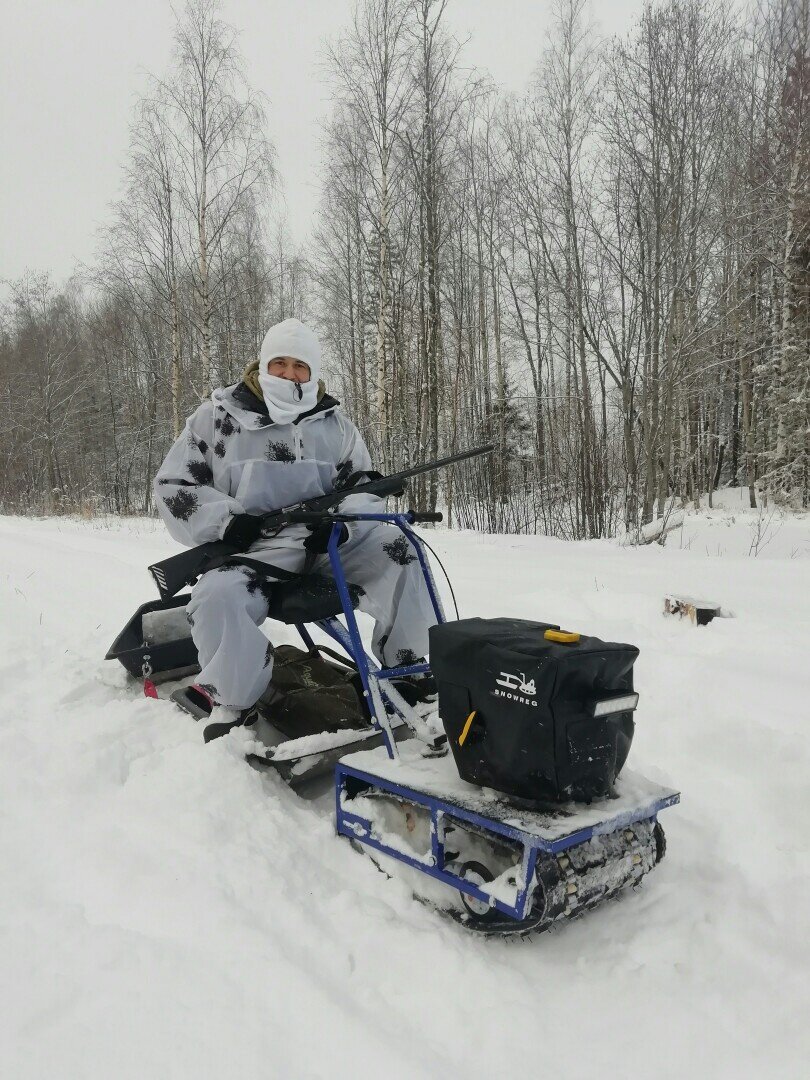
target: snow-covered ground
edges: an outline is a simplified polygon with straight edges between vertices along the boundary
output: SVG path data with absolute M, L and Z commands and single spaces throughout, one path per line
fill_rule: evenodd
M 683 791 L 681 805 L 663 814 L 669 856 L 640 889 L 551 935 L 524 942 L 481 941 L 414 902 L 403 882 L 390 881 L 334 834 L 325 809 L 246 767 L 240 755 L 244 731 L 205 747 L 195 726 L 169 703 L 144 700 L 103 653 L 136 606 L 154 595 L 145 565 L 175 548 L 154 521 L 0 520 L 0 1076 L 14 1080 L 385 1076 L 389 1078 L 562 1076 L 568 1078 L 801 1077 L 808 1075 L 810 995 L 810 518 L 771 519 L 771 539 L 751 549 L 759 524 L 737 493 L 723 494 L 720 509 L 690 516 L 663 549 L 436 531 L 433 541 L 452 574 L 463 615 L 532 617 L 641 647 L 635 683 L 641 695 L 631 766 Z M 668 590 L 716 599 L 737 616 L 699 629 L 660 614 Z

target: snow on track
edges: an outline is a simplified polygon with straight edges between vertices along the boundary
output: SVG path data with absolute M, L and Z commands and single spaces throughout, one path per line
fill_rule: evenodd
M 633 551 L 611 544 L 435 532 L 435 544 L 451 572 L 463 614 L 536 618 L 641 647 L 636 684 L 641 696 L 631 766 L 683 791 L 683 803 L 662 815 L 670 853 L 641 889 L 554 933 L 519 943 L 478 940 L 413 901 L 403 883 L 389 880 L 333 834 L 329 816 L 241 761 L 245 731 L 205 747 L 198 728 L 169 703 L 144 700 L 104 652 L 133 609 L 153 595 L 145 564 L 176 549 L 152 521 L 89 522 L 0 518 L 0 1065 L 0 1075 L 18 1080 L 267 1077 L 503 1077 L 557 1074 L 568 1077 L 803 1077 L 810 1048 L 806 1019 L 810 1005 L 808 722 L 810 683 L 808 520 L 791 521 L 789 541 L 748 558 L 750 519 L 689 518 L 680 541 Z M 660 615 L 663 596 L 669 590 L 711 594 L 738 616 L 698 629 Z M 720 556 L 720 533 L 732 554 Z

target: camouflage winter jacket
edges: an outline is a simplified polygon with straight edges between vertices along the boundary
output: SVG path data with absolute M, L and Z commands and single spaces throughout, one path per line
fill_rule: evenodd
M 232 516 L 243 513 L 260 514 L 338 489 L 354 474 L 372 469 L 370 456 L 361 435 L 339 408 L 339 402 L 324 391 L 315 407 L 291 424 L 278 425 L 271 420 L 265 404 L 244 382 L 214 392 L 188 419 L 184 429 L 156 474 L 153 488 L 156 505 L 173 539 L 190 547 L 221 538 Z M 349 496 L 341 505 L 344 510 L 379 510 L 380 500 L 370 496 Z M 297 527 L 303 538 L 307 533 L 303 527 Z

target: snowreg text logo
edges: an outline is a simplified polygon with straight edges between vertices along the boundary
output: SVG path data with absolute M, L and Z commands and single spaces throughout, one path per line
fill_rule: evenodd
M 534 707 L 538 707 L 537 701 L 532 699 L 536 694 L 536 688 L 534 679 L 528 680 L 522 671 L 519 676 L 506 672 L 501 671 L 496 681 L 496 688 L 493 692 L 494 695 Z

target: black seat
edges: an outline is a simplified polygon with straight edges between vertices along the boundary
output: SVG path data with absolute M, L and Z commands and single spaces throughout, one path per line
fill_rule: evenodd
M 313 574 L 303 577 L 297 581 L 273 583 L 268 608 L 268 618 L 290 624 L 310 623 L 330 618 L 340 614 L 343 610 L 339 594 L 334 579 L 322 575 Z M 352 602 L 352 607 L 356 608 L 363 591 L 361 587 L 351 583 L 347 583 Z

